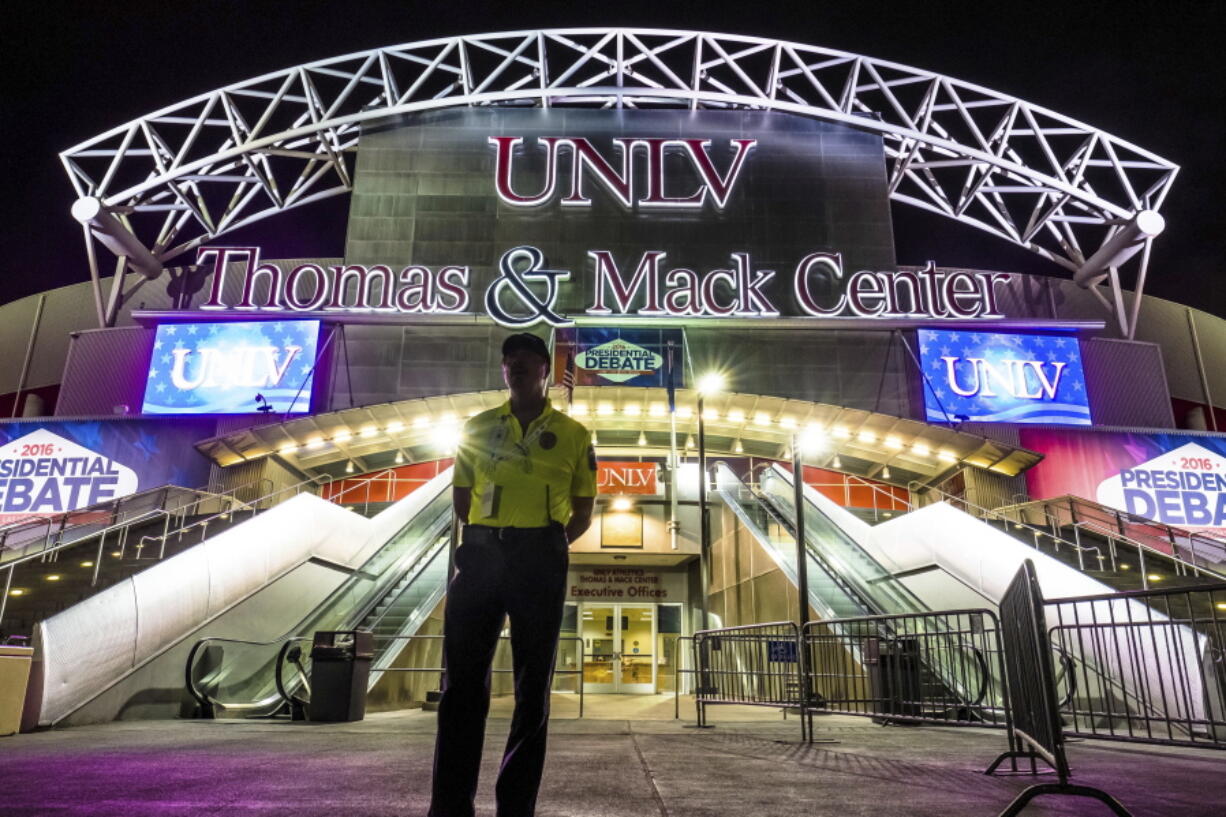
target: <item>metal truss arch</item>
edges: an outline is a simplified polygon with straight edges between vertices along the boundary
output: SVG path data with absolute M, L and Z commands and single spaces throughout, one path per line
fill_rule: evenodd
M 1137 295 L 1142 287 L 1152 239 L 1163 229 L 1159 211 L 1179 168 L 1153 153 L 1067 116 L 972 83 L 888 61 L 811 45 L 741 35 L 638 28 L 588 28 L 519 31 L 433 39 L 323 59 L 232 84 L 155 111 L 70 148 L 59 154 L 78 197 L 73 211 L 87 233 L 118 257 L 119 268 L 155 278 L 167 262 L 237 227 L 352 189 L 351 159 L 363 124 L 439 108 L 503 106 L 726 109 L 773 111 L 837 122 L 880 134 L 885 148 L 890 197 L 894 200 L 951 218 L 1033 251 L 1072 272 L 1078 283 L 1092 288 L 1129 335 L 1139 300 L 1126 311 L 1118 285 L 1120 266 L 1137 254 Z M 106 319 L 123 297 L 121 284 L 98 313 Z M 1109 277 L 1114 298 L 1103 296 L 1095 284 Z M 97 279 L 96 248 L 90 243 L 91 271 Z

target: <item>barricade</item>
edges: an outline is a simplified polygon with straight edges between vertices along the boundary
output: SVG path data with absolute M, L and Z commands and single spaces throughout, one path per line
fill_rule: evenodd
M 810 721 L 815 714 L 839 714 L 867 716 L 878 722 L 986 726 L 1003 728 L 1008 726 L 999 624 L 996 615 L 987 608 L 907 614 L 870 616 L 811 622 L 804 627 L 805 664 L 809 673 L 807 717 Z
M 1065 665 L 1065 677 L 1058 679 L 1066 690 L 1066 702 L 1061 706 L 1066 734 L 1090 738 L 1215 748 L 1226 748 L 1226 598 L 1226 583 L 1050 600 L 1046 604 L 1051 646 Z
M 1010 731 L 1022 748 L 1012 746 L 989 765 L 984 774 L 993 774 L 1005 760 L 1011 760 L 1015 770 L 1017 758 L 1024 758 L 1033 763 L 1036 756 L 1047 762 L 1056 772 L 1059 782 L 1032 785 L 1019 794 L 1001 813 L 1000 817 L 1014 817 L 1035 797 L 1050 794 L 1093 798 L 1105 804 L 1121 817 L 1130 817 L 1129 812 L 1108 793 L 1093 787 L 1070 784 L 1068 780 L 1070 773 L 1065 751 L 1053 659 L 1044 612 L 1044 603 L 1032 561 L 1025 560 L 1000 602 L 1008 701 L 1012 720 Z
M 698 727 L 707 727 L 706 707 L 712 705 L 748 705 L 800 710 L 802 702 L 802 681 L 804 677 L 798 626 L 792 622 L 768 623 L 700 631 L 694 635 L 697 671 L 695 693 Z M 804 717 L 801 717 L 802 740 L 807 736 Z

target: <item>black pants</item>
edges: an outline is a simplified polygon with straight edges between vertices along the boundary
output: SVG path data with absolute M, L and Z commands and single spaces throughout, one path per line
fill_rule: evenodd
M 445 612 L 444 651 L 446 672 L 440 704 L 429 817 L 472 817 L 490 695 L 490 668 L 505 616 L 509 616 L 513 662 L 515 710 L 496 786 L 497 817 L 529 817 L 533 815 L 545 758 L 550 690 L 562 615 L 569 547 L 561 525 L 546 528 L 497 530 L 467 527 L 454 559 L 457 571 L 448 588 Z

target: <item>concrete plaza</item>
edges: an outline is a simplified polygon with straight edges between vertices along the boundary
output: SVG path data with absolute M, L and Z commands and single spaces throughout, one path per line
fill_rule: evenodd
M 990 817 L 1035 779 L 1029 776 L 986 777 L 980 772 L 1006 745 L 1000 730 L 877 726 L 866 719 L 832 716 L 817 719 L 817 737 L 835 743 L 802 744 L 797 721 L 772 710 L 725 707 L 710 710 L 715 729 L 693 729 L 692 704 L 682 701 L 682 720 L 673 720 L 672 697 L 589 696 L 584 719 L 578 719 L 574 696 L 556 696 L 550 754 L 537 814 L 543 817 L 745 817 L 929 815 L 933 817 Z M 435 720 L 432 713 L 413 711 L 374 714 L 358 724 L 324 724 L 234 720 L 123 722 L 0 738 L 0 814 L 10 817 L 65 815 L 161 816 L 166 815 L 271 815 L 368 817 L 424 815 L 428 799 Z M 1107 789 L 1138 817 L 1192 817 L 1221 814 L 1226 797 L 1225 757 L 1215 751 L 1082 741 L 1069 744 L 1075 782 Z M 493 815 L 492 788 L 510 710 L 507 700 L 493 704 L 477 814 Z M 1024 815 L 1108 815 L 1107 807 L 1086 799 L 1039 798 Z

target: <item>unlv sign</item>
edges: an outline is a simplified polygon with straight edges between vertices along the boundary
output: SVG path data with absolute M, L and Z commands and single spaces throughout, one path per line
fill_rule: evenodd
M 326 266 L 307 262 L 287 270 L 261 261 L 258 247 L 207 247 L 199 249 L 196 263 L 212 267 L 211 287 L 201 309 L 313 314 L 396 313 L 407 315 L 468 315 L 474 306 L 502 326 L 526 327 L 543 322 L 556 327 L 572 326 L 575 311 L 592 316 L 662 318 L 755 318 L 796 317 L 903 320 L 1001 318 L 996 286 L 1012 277 L 1007 274 L 938 269 L 933 263 L 917 271 L 846 270 L 842 254 L 798 245 L 791 250 L 776 246 L 760 248 L 758 256 L 776 259 L 769 264 L 755 261 L 752 247 L 723 245 L 722 233 L 700 246 L 704 264 L 685 257 L 696 249 L 673 235 L 655 246 L 624 247 L 635 226 L 686 236 L 684 225 L 745 224 L 760 210 L 769 219 L 768 203 L 755 201 L 750 213 L 732 214 L 738 182 L 759 197 L 801 170 L 784 150 L 773 156 L 754 138 L 618 136 L 598 147 L 592 139 L 575 136 L 490 135 L 487 129 L 479 134 L 493 168 L 485 182 L 501 204 L 519 210 L 557 205 L 554 212 L 571 223 L 598 198 L 614 202 L 630 215 L 610 218 L 607 210 L 580 229 L 595 230 L 585 256 L 560 265 L 545 246 L 530 244 L 500 248 L 492 260 L 473 267 L 471 259 L 457 258 L 435 265 L 379 263 Z M 609 245 L 601 247 L 600 227 L 616 221 Z M 226 277 L 241 263 L 241 287 L 227 286 Z M 745 170 L 755 160 L 763 165 L 762 179 Z M 799 242 L 807 241 L 808 227 L 797 233 Z
M 514 206 L 539 206 L 553 201 L 557 193 L 560 154 L 564 151 L 571 153 L 570 177 L 560 204 L 570 207 L 590 207 L 592 203 L 584 187 L 585 180 L 592 180 L 627 208 L 698 209 L 708 200 L 718 209 L 724 209 L 749 152 L 758 144 L 756 139 L 729 139 L 735 154 L 730 166 L 721 174 L 709 154 L 711 139 L 616 138 L 612 140 L 619 157 L 607 160 L 587 138 L 543 137 L 537 140 L 544 153 L 544 185 L 534 193 L 517 193 L 512 182 L 516 149 L 525 141 L 519 136 L 500 136 L 488 138 L 496 153 L 495 172 L 495 190 L 502 201 Z M 676 191 L 666 190 L 665 155 L 670 150 L 683 152 L 689 161 L 688 192 L 675 196 Z M 647 182 L 645 191 L 634 190 L 634 167 L 636 155 L 645 167 Z M 674 178 L 679 189 L 682 181 Z

